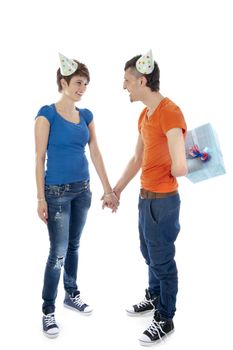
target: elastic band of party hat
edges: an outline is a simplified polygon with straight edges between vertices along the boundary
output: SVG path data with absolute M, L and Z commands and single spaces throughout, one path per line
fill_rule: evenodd
M 152 53 L 152 50 L 149 50 L 146 55 L 142 55 L 137 61 L 136 64 L 136 68 L 140 73 L 145 74 L 151 74 L 154 69 L 154 61 Z
M 61 74 L 64 76 L 68 76 L 72 74 L 76 71 L 78 67 L 78 63 L 71 59 L 69 59 L 65 56 L 60 53 L 59 52 L 60 66 Z

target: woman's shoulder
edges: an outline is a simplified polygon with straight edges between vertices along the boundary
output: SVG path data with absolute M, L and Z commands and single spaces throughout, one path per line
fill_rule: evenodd
M 39 109 L 38 114 L 39 116 L 39 112 L 43 117 L 43 113 L 48 114 L 48 113 L 52 113 L 54 111 L 53 104 L 49 104 L 51 105 L 44 105 Z
M 87 115 L 91 115 L 89 114 L 93 115 L 93 113 L 91 112 L 92 111 L 87 108 L 80 108 L 77 110 L 82 111 L 80 112 Z
M 45 105 L 40 108 L 37 114 L 36 118 L 40 116 L 42 116 L 46 118 L 50 123 L 50 125 L 52 121 L 53 121 L 55 113 L 54 112 L 54 104 L 50 104 L 52 105 Z
M 93 119 L 93 114 L 90 110 L 86 108 L 81 108 L 83 109 L 79 109 L 79 111 L 85 120 L 87 124 L 88 125 Z

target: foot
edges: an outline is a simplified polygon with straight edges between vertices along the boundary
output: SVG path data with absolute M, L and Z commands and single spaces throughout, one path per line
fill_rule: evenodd
M 172 319 L 166 319 L 162 318 L 158 312 L 159 311 L 155 312 L 155 315 L 150 325 L 143 333 L 139 340 L 140 345 L 147 346 L 151 345 L 162 339 L 165 336 L 173 331 L 174 331 L 174 325 Z
M 89 315 L 91 314 L 93 310 L 90 306 L 83 302 L 80 296 L 80 292 L 78 291 L 76 291 L 72 294 L 71 295 L 66 292 L 65 298 L 64 301 L 64 306 L 75 311 L 77 311 L 83 314 L 84 315 Z
M 158 301 L 158 297 L 152 298 L 148 290 L 146 288 L 145 292 L 145 296 L 144 300 L 126 309 L 127 314 L 130 316 L 136 316 L 143 315 L 149 313 L 153 310 L 155 310 L 155 306 L 156 306 Z
M 44 313 L 42 319 L 43 328 L 43 332 L 46 336 L 50 338 L 54 338 L 58 336 L 59 334 L 59 328 L 55 320 L 55 318 L 54 313 L 50 313 L 46 315 Z

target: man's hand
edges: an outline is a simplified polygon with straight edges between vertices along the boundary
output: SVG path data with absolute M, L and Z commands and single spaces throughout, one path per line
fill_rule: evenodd
M 105 194 L 101 197 L 102 203 L 102 208 L 103 210 L 106 206 L 107 207 L 113 210 L 112 211 L 112 212 L 116 212 L 118 208 L 119 204 L 119 201 L 115 193 L 114 192 L 110 192 L 110 193 Z

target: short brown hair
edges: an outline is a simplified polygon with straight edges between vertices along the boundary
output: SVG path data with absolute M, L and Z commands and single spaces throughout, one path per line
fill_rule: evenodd
M 143 76 L 147 79 L 147 83 L 146 86 L 147 86 L 152 90 L 150 91 L 154 91 L 158 92 L 160 88 L 160 71 L 157 63 L 154 60 L 154 67 L 153 71 L 149 74 L 143 74 L 137 71 L 136 67 L 136 63 L 137 61 L 141 56 L 142 55 L 138 55 L 126 62 L 124 70 L 126 71 L 129 67 L 130 68 L 132 69 L 135 76 L 138 77 Z
M 90 82 L 90 76 L 89 71 L 85 64 L 82 63 L 76 60 L 74 60 L 78 65 L 78 67 L 75 72 L 68 76 L 64 76 L 61 74 L 60 67 L 57 71 L 57 79 L 58 91 L 60 92 L 62 91 L 61 80 L 62 79 L 64 79 L 67 83 L 69 85 L 71 78 L 78 75 L 86 78 L 88 83 Z

